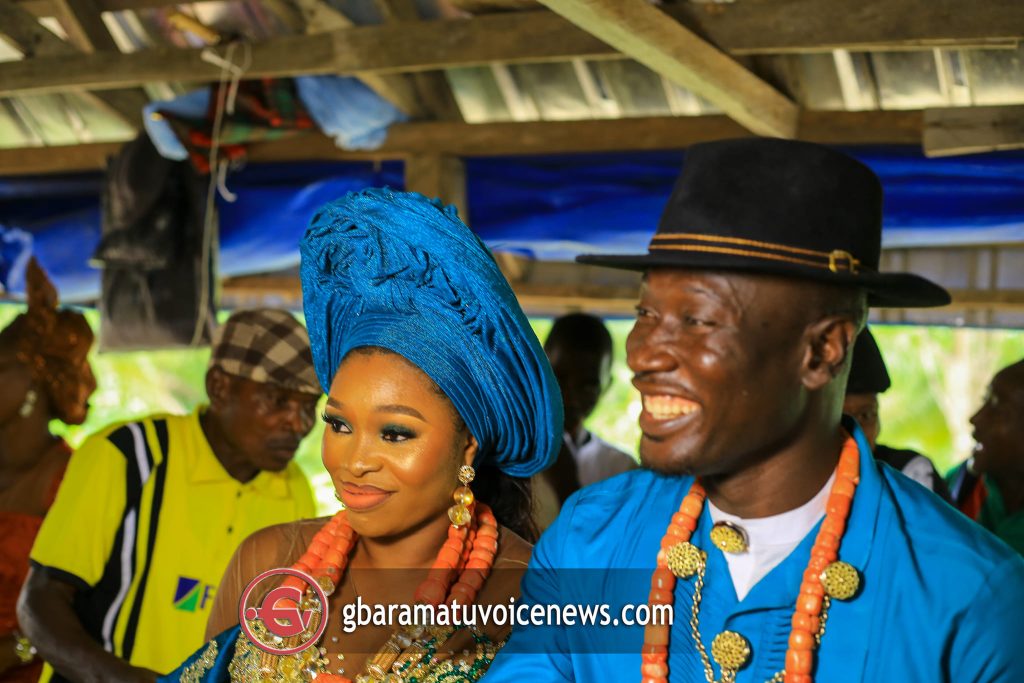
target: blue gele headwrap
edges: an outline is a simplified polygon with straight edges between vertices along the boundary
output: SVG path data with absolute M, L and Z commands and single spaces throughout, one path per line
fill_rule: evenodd
M 563 413 L 558 385 L 540 344 L 489 250 L 460 220 L 455 209 L 419 195 L 378 188 L 351 193 L 321 208 L 313 218 L 300 246 L 304 308 L 317 376 L 326 393 L 345 356 L 357 347 L 377 346 L 403 356 L 427 374 L 448 397 L 479 444 L 477 463 L 491 463 L 511 476 L 528 477 L 553 464 L 562 441 Z

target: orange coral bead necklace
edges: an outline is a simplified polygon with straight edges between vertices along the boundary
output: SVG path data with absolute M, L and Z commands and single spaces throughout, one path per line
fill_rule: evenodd
M 499 529 L 494 514 L 486 504 L 477 501 L 471 504 L 472 522 L 469 526 L 450 527 L 447 539 L 440 550 L 427 577 L 419 586 L 413 596 L 416 602 L 437 606 L 444 602 L 457 601 L 462 604 L 472 604 L 492 569 L 497 550 Z M 357 536 L 348 523 L 346 510 L 342 510 L 324 525 L 310 543 L 306 551 L 292 567 L 314 577 L 329 597 L 334 592 L 344 573 L 350 554 L 356 543 Z M 339 674 L 321 673 L 316 679 L 325 683 L 352 683 L 352 679 Z M 304 592 L 308 589 L 304 581 L 296 577 L 288 577 L 281 585 L 292 586 Z M 375 661 L 384 655 L 383 651 L 367 662 L 369 668 L 382 663 Z M 388 656 L 388 666 L 382 668 L 386 672 L 395 656 Z
M 769 683 L 814 683 L 811 675 L 815 650 L 824 634 L 830 600 L 853 598 L 859 587 L 859 575 L 851 566 L 838 560 L 838 552 L 859 478 L 859 451 L 855 440 L 848 436 L 843 447 L 826 507 L 826 514 L 814 543 L 795 605 L 784 669 L 771 678 Z M 676 577 L 696 580 L 690 624 L 692 638 L 700 656 L 708 683 L 715 683 L 714 671 L 699 632 L 698 621 L 701 590 L 703 586 L 706 554 L 689 541 L 705 504 L 706 492 L 699 481 L 694 481 L 662 539 L 648 601 L 651 606 L 673 604 Z M 670 629 L 669 624 L 649 624 L 645 628 L 641 667 L 641 683 L 669 683 L 668 652 Z M 742 635 L 726 630 L 712 641 L 712 655 L 722 671 L 721 683 L 731 683 L 750 655 L 749 645 Z

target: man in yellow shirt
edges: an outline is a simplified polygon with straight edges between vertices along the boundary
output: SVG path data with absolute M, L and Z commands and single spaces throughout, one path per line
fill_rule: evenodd
M 288 312 L 262 309 L 238 312 L 228 320 L 213 351 L 205 383 L 211 405 L 184 417 L 161 415 L 113 426 L 89 438 L 73 456 L 57 497 L 41 529 L 31 554 L 32 567 L 19 603 L 19 619 L 24 631 L 48 663 L 40 681 L 150 681 L 176 666 L 201 644 L 214 592 L 235 548 L 247 535 L 264 527 L 315 515 L 310 486 L 292 459 L 300 442 L 311 430 L 320 393 L 305 329 Z

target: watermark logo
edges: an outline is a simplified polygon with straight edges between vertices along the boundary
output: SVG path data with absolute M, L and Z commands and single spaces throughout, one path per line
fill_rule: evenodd
M 243 632 L 255 646 L 270 654 L 281 656 L 299 653 L 320 640 L 327 626 L 327 596 L 323 589 L 310 575 L 295 569 L 281 568 L 265 571 L 249 583 L 242 595 L 239 606 L 240 625 Z M 307 597 L 305 590 L 294 586 L 279 586 L 272 589 L 258 605 L 250 604 L 254 590 L 265 581 L 286 576 L 297 577 L 312 589 L 312 595 Z
M 214 588 L 211 584 L 203 584 L 201 580 L 183 576 L 179 576 L 173 602 L 175 609 L 194 613 L 197 609 L 204 610 L 213 596 Z

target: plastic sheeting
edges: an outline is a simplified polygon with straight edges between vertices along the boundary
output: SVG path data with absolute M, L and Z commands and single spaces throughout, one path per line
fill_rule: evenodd
M 471 225 L 492 248 L 510 250 L 545 260 L 569 260 L 583 252 L 644 252 L 682 162 L 683 153 L 659 153 L 557 156 L 525 158 L 475 159 L 466 162 Z M 886 192 L 884 241 L 889 246 L 981 244 L 1024 240 L 1024 153 L 1013 152 L 942 159 L 925 159 L 916 147 L 846 149 L 872 167 L 882 179 Z M 327 163 L 252 166 L 231 176 L 227 183 L 239 201 L 220 204 L 220 273 L 226 277 L 292 268 L 298 263 L 297 243 L 316 208 L 348 191 L 376 185 L 402 186 L 402 165 L 396 162 L 377 166 L 366 163 Z M 53 275 L 65 301 L 90 301 L 99 293 L 99 274 L 87 264 L 99 238 L 99 174 L 0 180 L 0 230 L 20 229 L 32 235 L 31 249 Z M 10 265 L 15 242 L 0 249 L 0 259 L 6 258 L 10 289 L 19 291 L 18 268 Z M 0 278 L 6 267 L 0 262 Z

